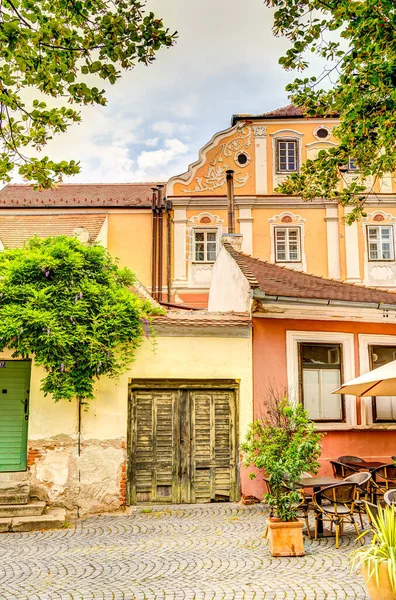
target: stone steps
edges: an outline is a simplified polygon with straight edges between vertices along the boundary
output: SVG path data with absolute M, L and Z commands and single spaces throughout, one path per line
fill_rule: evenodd
M 65 509 L 61 508 L 50 508 L 43 514 L 31 516 L 0 517 L 0 533 L 13 532 L 25 532 L 49 529 L 57 529 L 65 526 Z
M 29 473 L 25 471 L 26 472 L 6 472 L 0 473 L 0 505 L 4 505 L 6 504 L 13 505 L 17 504 L 18 505 L 26 504 L 29 502 L 30 484 Z
M 46 510 L 46 503 L 43 501 L 31 500 L 25 504 L 0 504 L 0 518 L 25 517 L 29 517 L 40 516 L 44 514 Z

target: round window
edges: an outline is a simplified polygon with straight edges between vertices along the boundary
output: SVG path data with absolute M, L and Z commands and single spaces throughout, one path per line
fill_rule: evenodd
M 250 161 L 250 157 L 247 152 L 239 152 L 238 154 L 237 152 L 234 158 L 235 162 L 240 166 L 245 167 Z
M 316 134 L 317 138 L 321 139 L 325 139 L 329 137 L 330 135 L 330 133 L 328 129 L 323 127 L 317 129 Z

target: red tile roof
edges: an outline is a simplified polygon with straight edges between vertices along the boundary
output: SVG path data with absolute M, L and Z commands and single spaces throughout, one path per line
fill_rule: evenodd
M 269 296 L 277 296 L 295 298 L 333 300 L 347 302 L 396 304 L 396 294 L 394 293 L 354 284 L 345 283 L 316 276 L 260 260 L 234 250 L 230 244 L 225 242 L 224 246 L 237 263 L 252 287 L 259 289 Z
M 175 326 L 192 328 L 201 327 L 251 327 L 251 318 L 245 313 L 226 313 L 210 312 L 203 310 L 195 311 L 179 310 L 171 310 L 165 316 L 154 317 L 154 325 L 165 326 Z
M 53 235 L 58 236 L 62 235 L 73 236 L 76 228 L 85 228 L 89 233 L 90 241 L 95 241 L 106 218 L 106 214 L 74 214 L 58 215 L 8 216 L 0 216 L 0 240 L 5 248 L 10 248 L 21 247 L 24 242 L 35 235 L 44 238 L 49 237 Z
M 9 184 L 0 191 L 0 208 L 37 208 L 60 207 L 75 208 L 84 207 L 118 207 L 151 208 L 152 188 L 160 183 L 146 182 L 144 183 L 84 184 L 62 184 L 58 187 L 48 190 L 37 191 L 27 184 Z
M 253 115 L 245 114 L 236 114 L 232 116 L 231 124 L 235 125 L 237 121 L 244 120 L 282 119 L 302 118 L 306 118 L 306 116 L 302 110 L 298 107 L 291 103 L 291 104 L 274 110 L 260 114 Z M 329 117 L 333 118 L 337 117 L 337 115 L 326 115 Z M 327 118 L 323 116 L 317 117 L 321 119 Z

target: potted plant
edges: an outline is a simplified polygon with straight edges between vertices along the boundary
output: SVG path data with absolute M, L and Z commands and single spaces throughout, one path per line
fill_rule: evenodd
M 388 506 L 384 508 L 378 507 L 378 511 L 376 517 L 370 513 L 371 528 L 360 536 L 360 539 L 368 533 L 372 533 L 372 538 L 370 544 L 357 549 L 352 556 L 352 566 L 362 573 L 371 600 L 396 600 L 396 515 L 395 508 Z
M 261 470 L 268 481 L 268 490 L 263 499 L 271 509 L 270 517 L 267 521 L 267 529 L 270 550 L 273 556 L 304 556 L 304 550 L 302 530 L 303 522 L 297 519 L 298 507 L 302 494 L 298 489 L 298 481 L 304 472 L 315 474 L 319 468 L 318 459 L 321 453 L 321 435 L 315 431 L 315 426 L 300 403 L 292 406 L 285 395 L 279 401 L 271 394 L 265 417 L 254 422 L 250 425 L 246 440 L 241 447 L 245 454 L 245 466 L 253 466 Z M 251 472 L 250 477 L 255 478 L 255 474 Z

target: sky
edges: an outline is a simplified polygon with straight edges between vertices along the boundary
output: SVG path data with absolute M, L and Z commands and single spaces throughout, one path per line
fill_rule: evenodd
M 118 182 L 163 181 L 186 170 L 189 164 L 197 159 L 199 150 L 216 132 L 229 127 L 232 113 L 260 113 L 289 104 L 284 87 L 293 77 L 293 73 L 285 72 L 278 64 L 278 59 L 287 47 L 285 40 L 275 38 L 271 32 L 273 11 L 265 7 L 261 0 L 147 0 L 147 8 L 163 19 L 170 31 L 178 30 L 178 40 L 174 47 L 160 51 L 155 62 L 148 67 L 139 65 L 127 73 L 113 86 L 106 86 L 108 104 L 105 108 L 90 106 L 82 110 L 82 123 L 71 127 L 67 134 L 59 136 L 47 146 L 45 153 L 56 159 L 73 159 L 81 161 L 81 173 L 67 182 Z

